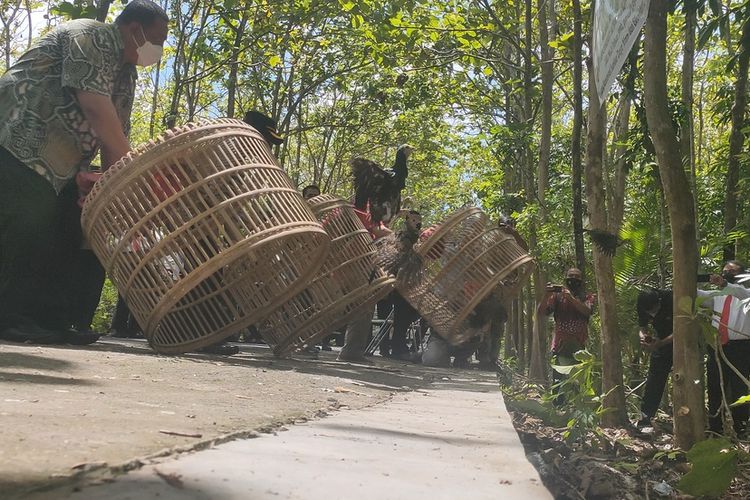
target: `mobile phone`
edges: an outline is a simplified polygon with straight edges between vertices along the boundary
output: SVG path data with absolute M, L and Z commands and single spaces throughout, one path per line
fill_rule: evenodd
M 697 282 L 700 283 L 706 283 L 710 281 L 711 274 L 698 274 L 697 277 Z

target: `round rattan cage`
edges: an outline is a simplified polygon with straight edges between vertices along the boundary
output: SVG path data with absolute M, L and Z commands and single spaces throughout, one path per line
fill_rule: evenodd
M 487 216 L 476 208 L 466 208 L 452 215 L 425 240 L 417 245 L 416 252 L 423 258 L 423 266 L 420 278 L 416 284 L 408 286 L 401 282 L 397 283 L 399 291 L 441 336 L 452 343 L 457 344 L 479 333 L 471 324 L 471 315 L 484 300 L 507 299 L 518 292 L 533 268 L 533 260 L 517 243 L 513 237 L 496 228 L 486 230 Z
M 395 278 L 387 274 L 375 264 L 375 247 L 370 236 L 350 204 L 334 196 L 324 194 L 309 200 L 311 208 L 331 238 L 330 252 L 319 271 L 307 288 L 274 310 L 262 323 L 260 333 L 278 356 L 286 356 L 299 348 L 315 344 L 340 326 L 344 325 L 360 310 L 373 304 L 387 295 L 394 286 Z
M 155 350 L 165 353 L 183 353 L 215 343 L 261 319 L 269 310 L 298 292 L 322 264 L 331 240 L 275 159 L 263 137 L 253 128 L 238 120 L 221 119 L 186 125 L 134 150 L 104 173 L 87 198 L 81 219 L 86 237 Z

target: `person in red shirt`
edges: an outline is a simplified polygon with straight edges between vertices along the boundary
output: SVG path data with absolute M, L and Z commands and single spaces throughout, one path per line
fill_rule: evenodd
M 554 318 L 554 335 L 551 349 L 553 356 L 553 361 L 556 365 L 565 366 L 576 364 L 574 354 L 578 351 L 584 349 L 588 336 L 588 322 L 594 308 L 595 295 L 587 293 L 584 286 L 582 272 L 576 268 L 570 268 L 566 273 L 565 286 L 555 286 L 548 283 L 542 300 L 538 308 L 538 314 L 548 316 L 552 314 Z M 563 380 L 563 375 L 553 369 L 553 386 Z M 560 404 L 564 401 L 559 394 L 555 402 Z

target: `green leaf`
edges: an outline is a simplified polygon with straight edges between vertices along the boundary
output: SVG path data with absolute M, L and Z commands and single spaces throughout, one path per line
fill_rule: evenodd
M 678 302 L 678 310 L 682 313 L 692 315 L 693 311 L 693 299 L 688 296 L 682 296 L 684 297 L 679 297 Z
M 507 400 L 506 403 L 508 407 L 515 411 L 520 411 L 537 417 L 543 420 L 549 424 L 558 427 L 565 425 L 565 418 L 556 413 L 554 410 L 534 399 L 528 399 L 526 400 Z
M 50 9 L 51 13 L 71 19 L 76 19 L 87 18 L 91 19 L 96 17 L 96 8 L 93 4 L 91 5 L 86 4 L 82 5 L 78 1 L 77 3 L 67 2 L 61 2 Z
M 355 6 L 355 2 L 349 1 L 341 1 L 340 3 L 343 11 L 348 12 L 352 10 Z
M 564 366 L 551 364 L 552 368 L 557 372 L 564 375 L 570 375 L 573 370 L 580 365 L 566 365 Z
M 731 406 L 738 406 L 743 404 L 750 403 L 750 394 L 749 394 L 739 398 L 739 399 L 730 405 Z
M 280 56 L 278 55 L 274 55 L 269 58 L 268 62 L 271 67 L 276 67 L 280 64 L 281 60 Z
M 585 350 L 579 350 L 574 354 L 574 358 L 578 361 L 583 362 L 593 361 L 594 357 L 592 354 Z
M 727 490 L 736 472 L 737 466 L 737 451 L 727 439 L 709 439 L 697 443 L 687 454 L 687 458 L 692 464 L 692 469 L 678 482 L 677 487 L 684 492 L 694 496 L 719 496 Z

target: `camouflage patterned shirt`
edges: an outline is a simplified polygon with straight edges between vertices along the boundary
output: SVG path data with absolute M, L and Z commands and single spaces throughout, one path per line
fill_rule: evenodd
M 126 135 L 128 135 L 137 74 L 134 66 L 123 61 L 124 44 L 118 26 L 85 19 L 81 19 L 62 24 L 43 37 L 0 78 L 0 144 L 22 162 L 49 181 L 58 192 L 80 170 L 85 170 L 96 155 L 99 147 L 96 135 L 84 115 L 76 97 L 76 89 L 111 97 Z

